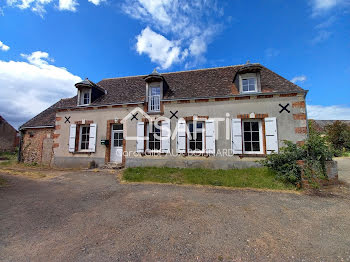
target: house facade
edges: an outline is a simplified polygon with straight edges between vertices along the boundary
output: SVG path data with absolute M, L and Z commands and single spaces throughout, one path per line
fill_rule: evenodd
M 52 150 L 51 165 L 62 167 L 87 167 L 92 160 L 100 166 L 112 162 L 129 167 L 142 166 L 194 167 L 219 168 L 238 168 L 258 165 L 254 161 L 273 152 L 277 154 L 285 139 L 301 144 L 307 137 L 307 120 L 305 103 L 306 91 L 259 64 L 241 65 L 161 74 L 154 70 L 150 75 L 104 79 L 96 84 L 87 79 L 76 84 L 77 96 L 60 101 L 52 107 L 50 128 L 45 127 L 45 121 L 41 122 L 42 128 L 32 120 L 22 126 L 21 131 L 28 134 L 29 130 L 43 130 L 52 141 Z M 26 144 L 25 134 L 22 144 Z M 41 120 L 40 114 L 36 117 Z

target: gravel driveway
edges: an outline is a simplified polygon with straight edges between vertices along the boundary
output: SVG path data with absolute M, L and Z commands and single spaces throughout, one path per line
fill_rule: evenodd
M 1 175 L 9 180 L 9 186 L 0 188 L 0 261 L 244 261 L 350 261 L 350 199 L 349 195 L 324 197 L 290 193 L 219 189 L 205 187 L 141 184 L 120 184 L 112 173 L 73 172 L 45 180 L 32 180 L 15 176 Z

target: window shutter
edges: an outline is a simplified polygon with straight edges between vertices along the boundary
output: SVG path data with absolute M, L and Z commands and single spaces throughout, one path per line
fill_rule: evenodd
M 89 142 L 89 152 L 95 152 L 96 148 L 96 138 L 97 128 L 97 124 L 90 124 Z
M 186 122 L 184 119 L 180 119 L 179 121 L 178 119 L 177 132 L 177 153 L 183 154 L 186 153 Z
M 266 152 L 267 154 L 271 154 L 273 152 L 278 153 L 278 143 L 277 128 L 277 124 L 276 117 L 271 117 L 269 118 L 265 118 L 265 125 L 266 145 Z
M 140 153 L 144 152 L 144 122 L 138 122 L 137 125 L 137 136 L 136 147 L 136 151 Z
M 73 152 L 75 151 L 75 147 L 76 133 L 76 124 L 72 124 L 70 125 L 69 142 L 69 152 Z
M 205 128 L 205 133 L 206 149 L 206 153 L 209 154 L 215 154 L 215 125 L 214 120 L 206 120 L 205 123 L 206 123 Z
M 164 153 L 170 153 L 170 139 L 171 133 L 170 124 L 170 120 L 165 120 L 167 121 L 162 121 L 161 128 L 161 152 Z
M 242 154 L 242 130 L 241 119 L 232 119 L 231 131 L 231 135 L 232 145 L 233 154 Z

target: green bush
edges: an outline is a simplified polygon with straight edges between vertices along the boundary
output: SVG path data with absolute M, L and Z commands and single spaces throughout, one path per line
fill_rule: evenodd
M 280 153 L 268 155 L 266 159 L 260 162 L 265 166 L 276 172 L 276 177 L 282 181 L 297 184 L 301 181 L 301 171 L 299 165 L 297 164 L 297 160 L 302 160 L 306 161 L 306 166 L 313 170 L 308 173 L 312 173 L 313 176 L 322 177 L 326 176 L 325 161 L 332 160 L 332 152 L 327 145 L 325 139 L 316 133 L 311 133 L 306 141 L 304 145 L 298 145 L 289 141 L 285 141 L 285 147 L 281 148 Z

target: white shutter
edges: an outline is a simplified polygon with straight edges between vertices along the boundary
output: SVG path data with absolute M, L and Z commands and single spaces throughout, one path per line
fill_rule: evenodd
M 90 124 L 89 142 L 89 152 L 95 152 L 96 148 L 96 138 L 97 128 L 97 124 Z
M 69 142 L 69 152 L 73 152 L 75 151 L 75 147 L 76 133 L 76 124 L 72 124 L 70 125 Z
M 265 125 L 266 145 L 266 150 L 267 154 L 271 154 L 273 152 L 278 153 L 278 143 L 277 128 L 277 124 L 276 117 L 271 117 L 269 118 L 265 118 Z
M 165 120 L 167 121 L 162 121 L 161 126 L 161 152 L 164 153 L 170 153 L 170 139 L 171 133 L 170 124 L 170 120 Z
M 144 152 L 144 122 L 138 122 L 137 125 L 137 136 L 136 147 L 136 151 L 142 153 Z
M 242 132 L 241 119 L 232 119 L 231 132 L 231 137 L 233 154 L 242 154 Z
M 180 119 L 179 121 L 178 119 L 177 130 L 177 153 L 183 154 L 186 153 L 186 122 L 184 119 Z
M 215 125 L 214 120 L 206 120 L 205 123 L 205 133 L 206 149 L 206 153 L 209 154 L 215 154 Z

